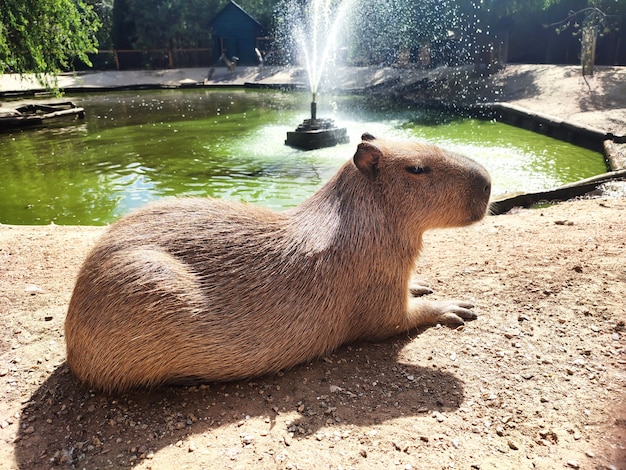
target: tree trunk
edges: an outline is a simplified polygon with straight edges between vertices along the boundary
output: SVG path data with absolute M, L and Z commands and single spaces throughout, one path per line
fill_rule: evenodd
M 595 61 L 596 38 L 597 36 L 596 31 L 596 27 L 589 25 L 583 26 L 581 42 L 581 63 L 583 76 L 593 76 L 593 69 Z

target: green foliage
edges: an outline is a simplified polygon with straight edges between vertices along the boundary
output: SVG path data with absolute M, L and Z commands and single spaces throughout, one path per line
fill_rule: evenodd
M 458 26 L 458 9 L 453 1 L 425 0 L 418 2 L 411 0 L 366 0 L 359 3 L 359 8 L 355 9 L 350 30 L 351 37 L 350 46 L 350 57 L 357 63 L 363 61 L 371 63 L 392 63 L 397 60 L 400 53 L 414 52 L 422 45 L 439 41 L 445 41 Z
M 0 72 L 35 73 L 39 81 L 46 86 L 54 86 L 54 80 L 48 77 L 69 68 L 72 60 L 77 59 L 91 65 L 87 53 L 96 51 L 97 45 L 95 34 L 101 24 L 92 7 L 79 0 L 4 0 L 0 5 Z
M 96 35 L 98 45 L 100 49 L 113 49 L 112 38 L 112 22 L 113 6 L 114 0 L 85 0 L 86 3 L 92 6 L 94 12 L 99 19 L 101 25 Z
M 126 23 L 126 27 L 118 25 L 119 42 L 126 38 L 135 49 L 161 49 L 192 48 L 207 47 L 210 43 L 209 21 L 224 4 L 222 0 L 126 0 L 122 1 L 116 0 L 114 9 L 121 8 L 123 4 L 127 10 L 126 14 L 115 13 L 115 17 Z
M 210 47 L 211 36 L 208 25 L 212 18 L 227 4 L 229 0 L 115 0 L 113 6 L 112 19 L 112 34 L 114 47 L 120 49 L 169 49 Z M 236 3 L 262 24 L 267 25 L 271 23 L 277 0 L 241 0 Z

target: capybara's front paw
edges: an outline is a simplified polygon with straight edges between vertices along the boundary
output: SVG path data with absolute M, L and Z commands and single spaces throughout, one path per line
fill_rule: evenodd
M 436 310 L 436 323 L 444 324 L 448 326 L 455 327 L 463 325 L 466 320 L 473 320 L 477 318 L 477 316 L 475 312 L 471 310 L 474 306 L 472 302 L 454 300 L 435 302 Z

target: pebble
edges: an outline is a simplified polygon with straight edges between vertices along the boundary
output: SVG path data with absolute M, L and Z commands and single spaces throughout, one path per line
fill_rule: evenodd
M 568 460 L 570 461 L 567 461 L 566 465 L 569 467 L 576 469 L 580 468 L 580 464 L 577 461 L 573 460 Z
M 29 285 L 23 290 L 27 293 L 29 293 L 32 295 L 43 292 L 43 289 L 38 286 L 34 285 Z
M 250 435 L 246 434 L 241 436 L 241 440 L 244 445 L 249 445 L 253 443 L 254 441 L 254 437 Z
M 190 441 L 188 445 L 188 452 L 193 452 L 197 449 L 195 444 L 194 441 Z
M 507 443 L 508 447 L 513 450 L 519 450 L 519 446 L 514 442 L 510 440 Z

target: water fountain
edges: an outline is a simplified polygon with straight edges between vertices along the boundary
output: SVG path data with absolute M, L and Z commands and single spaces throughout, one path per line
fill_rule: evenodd
M 286 145 L 306 150 L 310 150 L 349 142 L 346 128 L 337 127 L 332 119 L 317 117 L 317 95 L 324 69 L 332 54 L 336 51 L 338 37 L 345 14 L 348 10 L 351 0 L 343 0 L 337 8 L 333 8 L 330 0 L 313 0 L 301 11 L 297 13 L 293 33 L 299 50 L 303 55 L 312 97 L 310 108 L 311 117 L 304 120 L 293 132 L 287 132 Z

